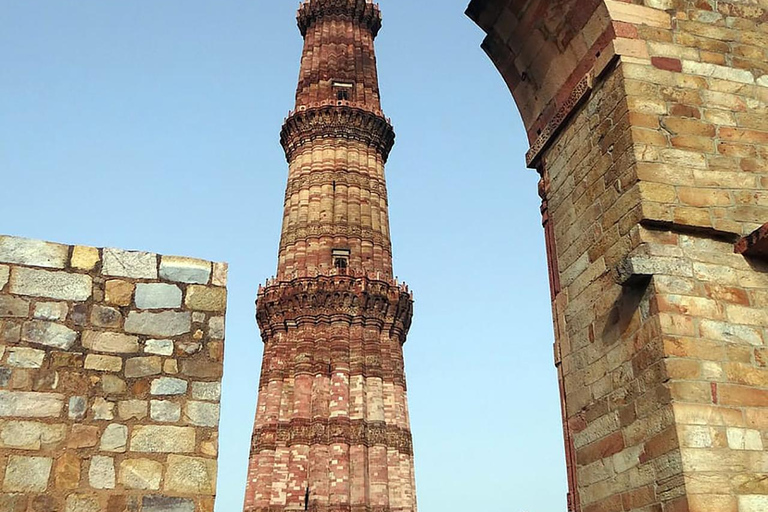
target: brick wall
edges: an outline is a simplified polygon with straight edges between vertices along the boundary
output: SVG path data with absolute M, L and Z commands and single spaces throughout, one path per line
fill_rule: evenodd
M 768 7 L 764 2 L 692 0 L 572 1 L 474 0 L 468 12 L 489 34 L 484 46 L 504 76 L 521 108 L 532 146 L 527 162 L 540 173 L 552 277 L 558 364 L 561 376 L 572 491 L 571 509 L 589 512 L 760 512 L 768 510 L 768 368 L 765 342 L 768 325 L 768 261 L 733 253 L 736 241 L 768 222 L 768 52 Z M 568 57 L 568 66 L 557 65 Z
M 215 491 L 226 294 L 226 265 L 193 259 L 111 249 L 100 249 L 0 236 L 0 509 L 4 512 L 93 512 L 104 511 L 181 512 L 212 511 Z

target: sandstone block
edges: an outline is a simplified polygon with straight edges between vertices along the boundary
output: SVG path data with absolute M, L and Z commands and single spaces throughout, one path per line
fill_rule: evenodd
M 163 472 L 163 464 L 154 460 L 146 459 L 126 459 L 121 462 L 119 482 L 127 488 L 131 489 L 146 490 L 159 490 Z
M 762 346 L 763 342 L 761 331 L 757 329 L 741 325 L 724 322 L 720 322 L 703 319 L 700 322 L 699 330 L 702 337 L 717 340 L 733 343 L 745 344 L 757 346 Z
M 8 349 L 8 356 L 6 364 L 11 367 L 26 368 L 41 368 L 45 356 L 45 352 L 46 351 L 23 347 L 12 347 Z
M 88 354 L 85 359 L 85 369 L 110 372 L 120 372 L 122 369 L 122 365 L 123 361 L 120 357 L 95 354 Z
M 181 307 L 182 297 L 181 289 L 176 285 L 161 283 L 139 283 L 136 287 L 135 298 L 136 306 L 140 309 L 175 309 Z
M 78 424 L 74 424 L 67 443 L 69 448 L 80 448 L 93 447 L 97 445 L 99 441 L 99 431 L 98 427 L 94 426 Z
M 92 306 L 91 319 L 91 324 L 96 327 L 119 328 L 122 322 L 122 315 L 119 310 L 111 307 L 97 305 Z
M 221 396 L 221 384 L 218 382 L 192 382 L 192 398 L 199 400 L 218 402 Z
M 128 427 L 120 424 L 109 424 L 106 428 L 101 438 L 99 449 L 102 451 L 122 453 L 126 451 L 128 435 Z
M 63 395 L 52 393 L 44 393 L 0 390 L 0 417 L 34 417 L 38 418 L 49 417 L 59 417 L 63 408 Z
M 178 374 L 178 363 L 176 359 L 168 359 L 164 361 L 163 368 L 164 373 L 171 375 L 174 375 Z
M 105 398 L 97 397 L 94 402 L 91 408 L 93 415 L 94 419 L 98 420 L 102 420 L 111 421 L 114 417 L 114 412 L 115 404 L 104 399 Z
M 172 356 L 174 349 L 174 343 L 172 340 L 156 339 L 150 339 L 145 342 L 144 352 L 147 353 L 165 356 Z
M 225 338 L 225 317 L 214 317 L 209 320 L 209 338 L 214 339 L 220 340 Z
M 37 240 L 5 236 L 0 236 L 0 262 L 49 268 L 57 268 L 61 269 L 65 268 L 68 260 L 69 247 L 64 245 Z
M 150 336 L 165 337 L 171 337 L 176 336 L 190 332 L 191 328 L 191 316 L 189 312 L 177 312 L 169 311 L 157 313 L 131 311 L 125 323 L 125 328 L 126 332 Z
M 185 421 L 193 425 L 207 427 L 214 427 L 218 426 L 219 420 L 219 405 L 214 403 L 193 401 L 189 401 L 186 405 L 185 410 Z
M 108 280 L 105 285 L 105 299 L 108 303 L 121 306 L 126 306 L 130 305 L 134 293 L 135 285 L 131 282 L 120 280 Z
M 85 331 L 83 335 L 82 343 L 84 348 L 98 352 L 117 353 L 135 353 L 139 351 L 138 337 L 115 332 L 107 332 Z
M 213 273 L 212 284 L 216 286 L 227 287 L 228 271 L 228 263 L 218 262 L 213 264 Z
M 141 420 L 147 416 L 148 405 L 146 401 L 140 400 L 127 400 L 118 402 L 118 413 L 121 419 L 124 420 L 134 419 Z
M 101 383 L 102 391 L 104 395 L 119 395 L 125 393 L 127 389 L 127 385 L 125 381 L 119 377 L 114 375 L 101 375 Z
M 30 305 L 28 301 L 20 298 L 4 295 L 0 295 L 0 317 L 9 318 L 26 318 L 29 314 Z
M 153 381 L 151 385 L 151 394 L 156 395 L 181 395 L 186 393 L 188 385 L 187 381 L 181 379 L 168 377 L 161 377 Z
M 165 492 L 214 495 L 216 488 L 216 460 L 176 455 L 168 455 L 168 466 L 164 486 Z
M 58 271 L 51 271 L 19 267 L 14 267 L 11 272 L 9 292 L 13 294 L 81 302 L 90 299 L 92 292 L 92 280 L 90 276 L 81 274 L 74 274 Z
M 683 62 L 683 73 L 705 76 L 747 84 L 752 84 L 755 80 L 754 75 L 749 71 L 731 67 L 708 63 L 685 60 Z
M 10 267 L 6 265 L 0 265 L 0 290 L 2 290 L 8 282 L 10 273 Z
M 66 437 L 67 429 L 66 425 L 56 424 L 47 424 L 38 422 L 22 421 L 8 421 L 0 424 L 0 447 L 25 450 L 31 450 L 52 449 L 61 444 Z
M 39 320 L 33 320 L 24 323 L 22 328 L 21 339 L 28 342 L 47 346 L 63 350 L 69 350 L 77 339 L 78 333 L 63 325 Z
M 181 372 L 188 377 L 204 379 L 219 378 L 222 376 L 222 369 L 221 365 L 204 359 L 185 359 L 181 360 Z
M 155 453 L 185 453 L 194 452 L 196 438 L 195 429 L 191 427 L 161 426 L 150 425 L 142 425 L 133 427 L 130 445 L 130 450 L 134 452 Z
M 103 510 L 97 496 L 93 495 L 79 494 L 71 494 L 66 498 L 65 512 L 103 512 Z
M 114 459 L 111 457 L 97 455 L 92 457 L 90 464 L 88 473 L 90 486 L 95 489 L 114 489 L 116 482 L 114 463 Z
M 195 505 L 193 500 L 189 499 L 161 496 L 145 496 L 142 501 L 142 512 L 195 512 Z
M 160 278 L 170 281 L 195 284 L 207 284 L 211 273 L 211 263 L 206 261 L 190 258 L 170 256 L 163 256 L 160 265 Z
M 129 359 L 126 361 L 125 374 L 126 378 L 137 378 L 155 375 L 162 373 L 162 358 L 155 356 L 150 356 L 148 357 L 138 357 Z
M 8 460 L 3 485 L 3 491 L 8 492 L 45 492 L 47 488 L 53 462 L 51 458 L 41 457 L 30 457 L 11 455 Z
M 736 428 L 727 428 L 726 434 L 729 448 L 733 450 L 740 450 L 763 451 L 763 446 L 762 437 L 760 431 L 750 429 Z
M 33 315 L 35 319 L 51 321 L 58 321 L 63 320 L 67 317 L 68 311 L 68 305 L 64 302 L 37 302 L 35 306 Z
M 81 460 L 74 451 L 66 451 L 56 459 L 54 473 L 54 484 L 57 489 L 62 490 L 70 490 L 75 489 L 79 486 L 80 476 L 80 468 Z
M 768 508 L 768 495 L 746 495 L 738 497 L 739 501 L 739 512 L 765 512 Z
M 74 268 L 88 271 L 93 270 L 100 261 L 100 257 L 98 249 L 93 247 L 79 246 L 74 246 L 71 261 L 71 266 Z
M 187 289 L 185 301 L 186 306 L 192 309 L 202 311 L 222 312 L 226 310 L 226 288 L 216 288 L 194 285 L 190 285 Z
M 117 249 L 103 249 L 103 266 L 102 273 L 107 276 L 125 277 L 139 279 L 157 279 L 157 255 L 151 253 L 128 251 Z
M 153 420 L 159 422 L 178 422 L 181 416 L 181 406 L 177 403 L 169 401 L 157 400 L 152 400 L 150 403 L 150 415 Z

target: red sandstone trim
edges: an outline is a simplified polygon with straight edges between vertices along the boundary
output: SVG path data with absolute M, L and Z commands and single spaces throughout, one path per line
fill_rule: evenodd
M 296 150 L 305 144 L 319 139 L 336 138 L 359 141 L 367 144 L 380 152 L 385 163 L 395 142 L 395 133 L 389 121 L 383 116 L 356 107 L 344 105 L 328 105 L 319 107 L 301 108 L 287 118 L 281 132 L 281 143 L 285 151 L 287 160 L 291 161 Z
M 267 342 L 274 333 L 288 330 L 290 326 L 297 327 L 302 324 L 317 324 L 330 321 L 359 322 L 377 324 L 404 343 L 411 324 L 413 312 L 413 297 L 408 290 L 393 283 L 373 280 L 367 277 L 329 276 L 319 276 L 312 278 L 302 278 L 287 282 L 281 282 L 260 290 L 257 301 L 257 320 L 262 332 L 263 339 Z
M 274 450 L 279 446 L 308 445 L 329 445 L 341 443 L 353 446 L 363 446 L 370 447 L 378 445 L 398 450 L 402 454 L 413 455 L 412 435 L 410 431 L 393 425 L 387 425 L 383 422 L 368 422 L 346 418 L 311 420 L 304 420 L 295 418 L 288 424 L 272 424 L 256 429 L 253 435 L 251 445 L 251 453 L 256 453 L 263 450 Z

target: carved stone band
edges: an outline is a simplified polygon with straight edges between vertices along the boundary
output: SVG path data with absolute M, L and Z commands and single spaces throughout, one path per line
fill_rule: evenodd
M 388 200 L 387 195 L 386 183 L 383 179 L 358 171 L 346 169 L 336 169 L 338 170 L 316 171 L 295 175 L 289 178 L 285 196 L 287 201 L 294 194 L 318 185 L 336 185 L 353 186 L 376 194 L 383 199 L 386 205 Z
M 315 223 L 300 226 L 295 228 L 291 227 L 284 229 L 281 238 L 279 247 L 281 251 L 300 241 L 305 241 L 312 238 L 319 238 L 325 236 L 353 238 L 371 242 L 374 245 L 380 247 L 389 254 L 391 254 L 391 243 L 388 237 L 384 236 L 381 232 L 376 232 L 369 228 L 364 228 L 360 226 L 348 225 L 342 225 L 330 223 Z
M 281 142 L 290 163 L 294 153 L 305 144 L 319 139 L 338 138 L 362 142 L 374 148 L 382 155 L 382 159 L 386 161 L 394 144 L 395 136 L 394 130 L 386 118 L 371 112 L 356 107 L 329 105 L 328 106 L 314 107 L 296 111 L 285 121 L 281 133 Z
M 257 300 L 256 315 L 264 340 L 268 340 L 274 331 L 285 331 L 302 323 L 318 323 L 332 320 L 341 320 L 351 323 L 355 321 L 371 321 L 380 325 L 382 329 L 399 338 L 403 344 L 410 326 L 413 312 L 413 299 L 411 294 L 401 287 L 382 281 L 372 280 L 366 277 L 328 276 L 318 276 L 311 278 L 301 278 L 288 282 L 283 282 L 261 289 Z
M 346 418 L 338 418 L 327 420 L 303 420 L 295 419 L 289 424 L 275 424 L 263 426 L 255 431 L 252 438 L 252 453 L 264 450 L 273 450 L 280 446 L 346 444 L 352 446 L 384 446 L 395 449 L 406 455 L 413 455 L 413 449 L 411 431 L 392 425 L 387 425 L 383 422 L 366 422 L 362 420 L 350 420 Z
M 375 39 L 382 25 L 382 17 L 378 6 L 366 0 L 311 0 L 302 4 L 298 11 L 297 20 L 301 35 L 305 36 L 309 28 L 314 22 L 323 17 L 330 16 L 344 17 L 362 22 L 371 32 Z

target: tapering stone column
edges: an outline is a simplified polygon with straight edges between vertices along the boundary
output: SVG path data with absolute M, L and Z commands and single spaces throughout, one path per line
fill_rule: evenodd
M 309 511 L 416 511 L 412 444 L 409 424 L 402 350 L 411 321 L 413 299 L 408 289 L 393 279 L 384 165 L 394 142 L 394 131 L 381 111 L 373 41 L 381 26 L 380 8 L 365 0 L 312 0 L 301 3 L 297 21 L 305 41 L 295 109 L 286 120 L 281 136 L 289 167 L 277 276 L 258 292 L 257 317 L 265 346 L 244 509 L 248 512 L 304 510 L 309 491 Z

